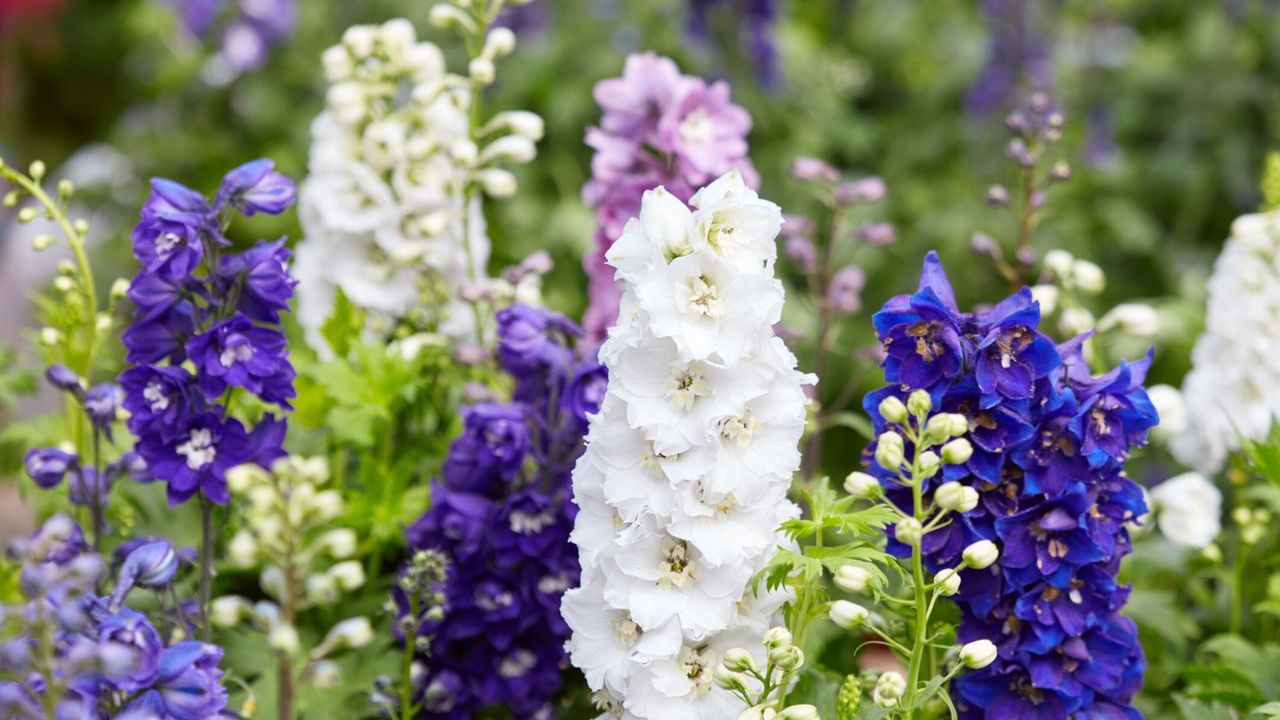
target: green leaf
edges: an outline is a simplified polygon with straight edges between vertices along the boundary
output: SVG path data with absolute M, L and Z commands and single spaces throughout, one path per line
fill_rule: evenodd
M 1280 718 L 1280 702 L 1272 701 L 1254 709 L 1250 715 L 1258 715 L 1273 718 Z
M 1174 695 L 1174 700 L 1180 711 L 1183 720 L 1234 720 L 1234 716 L 1229 708 L 1215 703 L 1206 703 L 1180 695 Z
M 842 411 L 833 416 L 832 421 L 832 426 L 850 428 L 869 441 L 875 437 L 873 427 L 869 419 L 864 414 L 847 411 Z
M 787 696 L 787 704 L 809 704 L 816 707 L 821 718 L 836 718 L 836 697 L 844 680 L 843 676 L 819 665 L 810 665 L 806 663 L 800 674 L 795 686 Z
M 336 291 L 334 311 L 321 327 L 321 333 L 337 357 L 345 357 L 353 345 L 357 343 L 360 335 L 365 326 L 365 315 L 363 310 L 352 303 L 339 287 Z

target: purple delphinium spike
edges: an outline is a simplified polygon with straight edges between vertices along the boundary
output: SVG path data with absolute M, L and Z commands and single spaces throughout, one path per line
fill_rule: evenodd
M 1129 592 L 1115 581 L 1120 559 L 1131 550 L 1127 527 L 1147 511 L 1140 488 L 1123 473 L 1125 459 L 1159 420 L 1142 386 L 1150 356 L 1094 378 L 1080 355 L 1084 337 L 1058 346 L 1038 331 L 1039 307 L 1024 289 L 984 312 L 961 314 L 937 256 L 929 253 L 917 293 L 891 299 L 875 317 L 875 326 L 886 351 L 885 374 L 891 385 L 868 395 L 864 403 L 878 434 L 890 427 L 877 408 L 889 394 L 902 398 L 917 388 L 927 390 L 940 410 L 966 416 L 974 455 L 963 465 L 950 465 L 925 490 L 945 481 L 960 481 L 979 490 L 979 506 L 945 527 L 925 535 L 921 545 L 932 568 L 955 567 L 965 546 L 982 539 L 997 543 L 1002 553 L 992 568 L 962 571 L 961 591 L 952 599 L 961 607 L 960 643 L 989 638 L 1000 652 L 994 664 L 959 677 L 954 695 L 960 717 L 969 720 L 1066 717 L 1141 718 L 1132 703 L 1146 667 L 1133 622 L 1119 613 Z M 868 471 L 880 476 L 890 498 L 899 503 L 901 488 L 875 462 Z M 906 547 L 891 539 L 890 552 L 910 554 Z
M 569 501 L 571 470 L 581 452 L 587 416 L 598 411 L 607 377 L 589 349 L 572 345 L 583 332 L 563 316 L 517 304 L 498 313 L 499 357 L 505 371 L 515 379 L 514 401 L 478 403 L 464 411 L 465 429 L 452 445 L 432 492 L 432 508 L 405 531 L 411 548 L 439 551 L 447 560 L 443 618 L 418 625 L 419 635 L 430 638 L 430 652 L 422 659 L 427 670 L 415 692 L 429 717 L 463 720 L 485 706 L 505 705 L 517 717 L 541 717 L 563 682 L 559 669 L 567 659 L 563 644 L 570 634 L 558 611 L 562 592 L 578 582 L 578 557 L 568 542 L 575 506 Z

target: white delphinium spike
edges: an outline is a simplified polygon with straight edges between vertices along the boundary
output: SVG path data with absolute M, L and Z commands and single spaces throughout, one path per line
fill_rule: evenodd
M 796 371 L 796 358 L 771 331 L 780 314 L 784 291 L 772 274 L 782 214 L 777 206 L 761 199 L 732 172 L 697 193 L 688 207 L 662 188 L 645 193 L 641 210 L 608 255 L 625 287 L 618 321 L 600 353 L 610 372 L 610 385 L 600 413 L 592 418 L 585 452 L 574 472 L 575 501 L 580 508 L 573 534 L 582 566 L 582 586 L 566 593 L 562 612 L 574 632 L 568 648 L 609 717 L 664 720 L 707 720 L 736 717 L 747 708 L 740 698 L 716 684 L 714 675 L 727 649 L 759 646 L 760 635 L 777 624 L 786 593 L 761 590 L 758 598 L 747 585 L 785 540 L 776 528 L 799 511 L 785 497 L 800 458 L 797 447 L 806 420 L 803 385 L 814 380 Z
M 1170 440 L 1171 451 L 1182 462 L 1210 474 L 1219 470 L 1228 454 L 1238 448 L 1240 439 L 1257 440 L 1265 438 L 1280 410 L 1280 356 L 1275 351 L 1280 335 L 1275 319 L 1280 316 L 1280 211 L 1241 216 L 1233 223 L 1231 235 L 1216 262 L 1208 286 L 1205 331 L 1198 340 L 1192 354 L 1193 367 L 1184 380 L 1182 390 L 1188 421 L 1186 429 Z

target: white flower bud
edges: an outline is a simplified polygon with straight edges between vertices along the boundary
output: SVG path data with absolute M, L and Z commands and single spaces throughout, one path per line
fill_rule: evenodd
M 325 50 L 321 57 L 325 80 L 331 84 L 350 79 L 354 70 L 354 64 L 347 48 L 341 45 L 336 45 Z
M 776 720 L 777 712 L 773 709 L 763 705 L 756 705 L 745 710 L 738 716 L 737 720 Z
M 22 223 L 28 223 L 34 220 L 38 216 L 39 212 L 35 207 L 25 207 L 18 211 L 18 220 Z
M 938 587 L 938 591 L 945 596 L 952 596 L 959 592 L 961 584 L 961 575 L 954 569 L 950 568 L 946 568 L 935 574 L 934 580 Z
M 70 291 L 75 288 L 75 283 L 71 278 L 64 276 L 59 276 L 54 279 L 53 284 L 54 289 L 60 292 L 65 293 Z
M 328 532 L 319 539 L 318 543 L 331 557 L 337 560 L 343 560 L 352 556 L 356 550 L 358 540 L 355 531 L 348 528 L 338 528 Z
M 351 54 L 357 58 L 364 58 L 372 54 L 378 37 L 378 30 L 376 26 L 370 25 L 356 25 L 348 28 L 344 33 L 342 39 L 342 44 L 348 48 Z
M 801 649 L 793 645 L 787 645 L 770 650 L 768 657 L 771 662 L 778 668 L 784 672 L 790 672 L 795 670 L 803 665 L 805 656 Z
M 496 74 L 496 70 L 492 60 L 484 57 L 478 57 L 471 60 L 468 69 L 469 77 L 474 81 L 483 85 L 488 85 L 494 81 Z
M 767 648 L 771 650 L 775 648 L 793 644 L 792 634 L 784 627 L 773 627 L 764 633 L 762 640 L 762 644 Z
M 895 536 L 898 541 L 909 546 L 915 546 L 919 544 L 924 534 L 923 527 L 919 520 L 909 517 L 901 520 L 895 525 Z
M 327 572 L 345 590 L 350 591 L 360 588 L 365 582 L 366 578 L 362 565 L 356 561 L 346 561 L 335 564 Z
M 446 29 L 455 23 L 470 33 L 475 33 L 477 29 L 474 21 L 461 8 L 445 3 L 441 3 L 432 7 L 429 16 L 429 22 L 437 28 Z
M 386 53 L 391 57 L 397 59 L 417 42 L 416 30 L 411 22 L 404 18 L 396 18 L 384 22 L 378 30 L 378 36 Z
M 313 686 L 319 689 L 329 689 L 334 688 L 341 684 L 342 678 L 341 669 L 337 663 L 326 659 L 310 664 L 308 672 Z
M 227 548 L 228 558 L 232 565 L 239 567 L 250 567 L 257 561 L 258 545 L 253 533 L 242 529 L 235 534 L 229 542 Z
M 497 139 L 485 147 L 479 156 L 479 161 L 482 165 L 505 160 L 520 164 L 529 162 L 536 157 L 536 144 L 528 138 L 520 135 L 508 135 Z
M 1062 281 L 1070 281 L 1072 277 L 1072 271 L 1075 261 L 1074 257 L 1070 252 L 1060 249 L 1054 249 L 1045 254 L 1044 259 L 1044 267 L 1057 278 Z
M 110 295 L 115 298 L 119 299 L 127 296 L 131 284 L 130 281 L 124 278 L 117 278 L 113 283 L 110 289 Z
M 517 41 L 515 33 L 509 28 L 499 26 L 490 31 L 486 38 L 482 51 L 482 56 L 491 59 L 503 57 L 511 54 L 515 49 Z
M 1000 553 L 998 548 L 991 540 L 980 540 L 971 544 L 964 549 L 962 556 L 964 564 L 968 567 L 976 569 L 983 569 L 989 567 L 998 560 Z
M 300 642 L 297 630 L 291 625 L 281 622 L 275 622 L 268 631 L 268 645 L 274 650 L 286 655 L 291 655 L 297 653 L 300 647 Z
M 943 484 L 935 491 L 934 500 L 937 505 L 945 510 L 964 513 L 974 509 L 979 501 L 979 494 L 974 488 L 963 485 L 955 480 Z
M 234 627 L 251 614 L 252 606 L 245 598 L 233 595 L 215 598 L 209 605 L 209 621 L 216 626 L 226 628 Z
M 42 251 L 52 246 L 57 241 L 52 235 L 44 234 L 39 234 L 32 239 L 31 244 L 34 251 Z
M 929 393 L 922 389 L 917 389 L 908 396 L 907 405 L 907 409 L 912 415 L 919 416 L 927 415 L 932 408 L 932 401 Z
M 345 504 L 340 491 L 335 490 L 326 490 L 311 496 L 307 505 L 308 512 L 313 515 L 318 522 L 322 522 L 336 518 L 342 515 L 345 510 Z
M 463 138 L 454 142 L 449 148 L 450 156 L 461 165 L 465 167 L 475 165 L 479 151 L 475 143 L 468 139 Z
M 1051 315 L 1057 308 L 1060 292 L 1059 288 L 1054 285 L 1043 284 L 1030 287 L 1033 299 L 1039 303 L 1040 309 L 1042 315 Z
M 860 566 L 852 564 L 846 564 L 837 569 L 833 580 L 836 586 L 845 592 L 854 593 L 862 593 L 873 584 L 875 578 L 869 571 Z
M 245 492 L 252 486 L 265 479 L 265 473 L 259 466 L 251 464 L 245 464 L 236 466 L 228 470 L 225 477 L 229 490 L 235 494 L 240 494 Z
M 1100 293 L 1105 287 L 1106 281 L 1104 271 L 1096 264 L 1086 260 L 1075 260 L 1071 273 L 1074 284 L 1083 291 L 1090 294 Z
M 368 619 L 364 617 L 355 617 L 341 621 L 332 627 L 319 645 L 315 647 L 311 653 L 312 658 L 318 659 L 339 650 L 363 647 L 373 640 L 373 629 Z
M 1182 394 L 1178 388 L 1165 384 L 1156 384 L 1147 389 L 1148 396 L 1158 415 L 1160 422 L 1152 431 L 1155 435 L 1166 439 L 1177 435 L 1183 432 L 1189 427 L 1188 410 Z
M 1063 310 L 1059 318 L 1059 327 L 1065 334 L 1076 335 L 1086 332 L 1094 327 L 1095 321 L 1092 313 L 1082 308 L 1072 307 Z
M 973 448 L 970 442 L 964 438 L 957 438 L 945 444 L 942 449 L 941 454 L 944 463 L 954 465 L 960 465 L 966 463 L 972 456 L 973 452 Z
M 904 461 L 904 443 L 902 438 L 899 434 L 890 431 L 881 434 L 878 439 L 874 458 L 881 467 L 892 472 L 900 471 Z
M 46 166 L 44 162 L 40 160 L 34 160 L 29 167 L 29 174 L 32 179 L 38 181 L 42 179 L 46 172 Z
M 882 674 L 878 680 L 872 692 L 872 699 L 875 705 L 882 708 L 892 708 L 897 706 L 899 701 L 905 692 L 907 685 L 905 678 L 898 672 L 891 671 Z
M 854 471 L 847 476 L 843 484 L 844 489 L 851 495 L 859 499 L 866 499 L 876 495 L 882 490 L 879 481 L 872 476 L 864 472 Z
M 366 111 L 364 91 L 358 83 L 351 81 L 344 81 L 331 85 L 326 95 L 326 105 L 340 123 L 346 125 L 355 125 L 363 118 Z
M 276 599 L 282 599 L 285 595 L 285 578 L 282 569 L 276 565 L 272 564 L 264 568 L 261 573 L 259 579 L 260 585 L 266 593 Z
M 893 423 L 903 423 L 907 418 L 907 407 L 901 400 L 895 396 L 888 396 L 879 403 L 878 408 L 880 415 L 887 421 Z
M 497 114 L 488 124 L 488 128 L 506 128 L 515 134 L 536 141 L 541 140 L 545 132 L 545 124 L 542 118 L 535 113 L 527 111 L 505 111 Z
M 61 342 L 64 336 L 62 332 L 52 327 L 45 327 L 41 329 L 39 336 L 39 343 L 46 346 L 52 346 Z
M 713 681 L 719 687 L 726 690 L 733 691 L 746 687 L 747 679 L 745 675 L 741 673 L 729 670 L 724 664 L 717 666 L 713 673 Z
M 486 195 L 495 198 L 504 198 L 513 196 L 518 188 L 517 180 L 514 174 L 504 169 L 496 168 L 489 168 L 479 172 L 479 181 Z
M 1140 303 L 1121 303 L 1105 314 L 1098 322 L 1098 331 L 1106 331 L 1117 328 L 1126 334 L 1141 338 L 1149 338 L 1155 336 L 1159 329 L 1159 319 L 1157 311 L 1151 306 Z
M 939 456 L 934 451 L 925 451 L 919 454 L 917 465 L 921 477 L 926 478 L 930 478 L 937 474 L 941 468 L 942 462 Z
M 998 652 L 995 644 L 985 638 L 967 643 L 961 647 L 959 655 L 965 666 L 971 669 L 981 669 L 991 664 L 997 658 Z
M 743 648 L 735 647 L 728 650 L 725 654 L 722 662 L 727 669 L 733 672 L 759 671 L 757 665 L 750 652 Z
M 861 625 L 868 619 L 870 613 L 866 608 L 858 604 L 845 600 L 838 600 L 833 602 L 829 610 L 829 617 L 833 623 L 844 629 L 851 629 Z
M 820 716 L 815 706 L 806 704 L 789 706 L 776 716 L 776 720 L 820 720 Z

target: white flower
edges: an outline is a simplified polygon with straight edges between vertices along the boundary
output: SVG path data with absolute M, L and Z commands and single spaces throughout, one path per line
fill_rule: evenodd
M 1114 307 L 1100 318 L 1098 322 L 1098 331 L 1103 332 L 1115 328 L 1129 335 L 1141 338 L 1149 338 L 1155 336 L 1159 329 L 1159 320 L 1157 311 L 1149 305 L 1138 303 L 1123 303 Z
M 1233 223 L 1231 236 L 1215 264 L 1209 283 L 1204 334 L 1199 338 L 1192 353 L 1192 369 L 1184 379 L 1182 389 L 1189 426 L 1170 441 L 1170 448 L 1179 460 L 1208 474 L 1219 470 L 1228 454 L 1239 448 L 1240 439 L 1258 440 L 1266 437 L 1280 408 L 1280 355 L 1274 351 L 1280 341 L 1280 261 L 1280 212 L 1241 216 Z
M 1221 531 L 1222 494 L 1215 485 L 1204 476 L 1196 472 L 1188 472 L 1169 479 L 1153 488 L 1150 493 L 1154 510 L 1157 514 L 1157 524 L 1162 534 L 1175 544 L 1187 548 L 1202 549 L 1212 543 Z
M 1158 384 L 1147 388 L 1148 397 L 1155 408 L 1159 418 L 1159 424 L 1152 430 L 1153 434 L 1164 439 L 1168 439 L 1181 434 L 1188 429 L 1189 420 L 1186 406 L 1181 391 L 1174 387 L 1166 384 Z
M 781 311 L 782 287 L 772 276 L 779 211 L 730 174 L 697 193 L 692 210 L 661 188 L 645 194 L 639 218 L 633 218 L 606 256 L 624 285 L 618 322 L 599 352 L 611 375 L 600 413 L 590 418 L 586 449 L 573 473 L 574 498 L 580 509 L 571 535 L 583 567 L 583 587 L 566 593 L 562 612 L 574 634 L 567 647 L 611 717 L 645 720 L 717 720 L 739 716 L 746 704 L 714 682 L 724 652 L 733 647 L 759 647 L 759 635 L 780 624 L 779 612 L 792 595 L 784 589 L 753 594 L 748 586 L 779 546 L 793 546 L 776 529 L 799 511 L 785 496 L 801 458 L 796 448 L 806 421 L 804 385 L 816 380 L 795 370 L 796 358 L 771 331 Z

